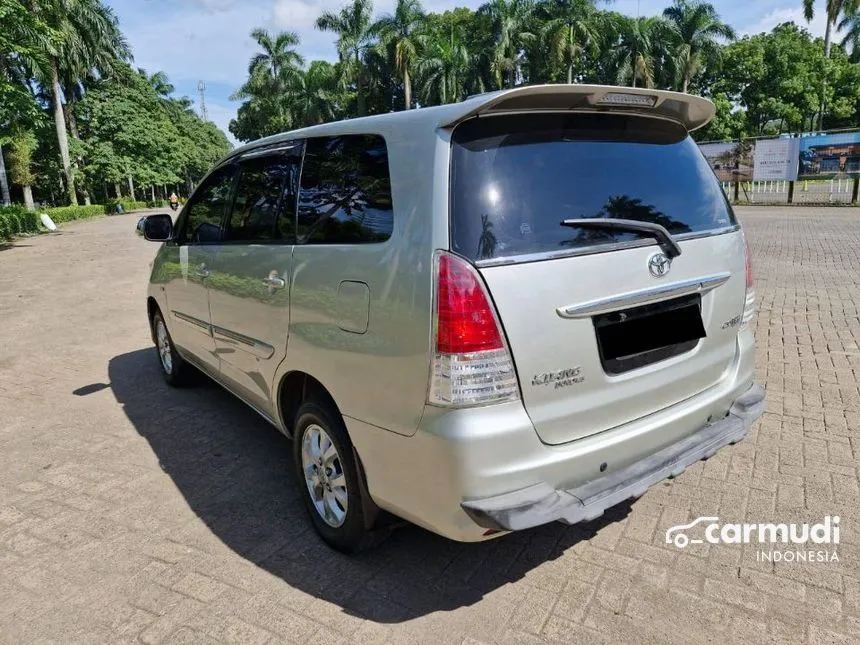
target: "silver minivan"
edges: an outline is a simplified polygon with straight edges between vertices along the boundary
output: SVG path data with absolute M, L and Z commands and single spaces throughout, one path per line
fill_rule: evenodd
M 346 553 L 369 545 L 398 517 L 455 540 L 476 541 L 553 521 L 585 522 L 743 437 L 764 409 L 764 390 L 754 383 L 754 294 L 749 256 L 743 232 L 713 172 L 688 133 L 714 118 L 714 104 L 700 97 L 654 90 L 579 85 L 526 86 L 475 96 L 464 102 L 320 125 L 263 139 L 235 150 L 206 176 L 177 217 L 154 215 L 140 220 L 137 232 L 161 243 L 152 268 L 146 308 L 164 377 L 172 385 L 185 384 L 193 367 L 213 378 L 293 439 L 295 471 L 311 521 L 325 542 Z

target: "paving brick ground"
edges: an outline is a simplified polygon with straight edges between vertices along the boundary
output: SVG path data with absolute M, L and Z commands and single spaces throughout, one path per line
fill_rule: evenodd
M 61 234 L 24 240 L 0 251 L 0 643 L 454 643 L 690 643 L 723 641 L 837 643 L 860 642 L 860 491 L 858 487 L 860 331 L 860 211 L 840 209 L 761 209 L 742 210 L 754 257 L 759 308 L 757 372 L 768 391 L 768 411 L 747 439 L 595 522 L 575 527 L 553 525 L 482 544 L 461 545 L 408 526 L 375 551 L 350 560 L 325 548 L 308 527 L 288 465 L 288 441 L 214 384 L 176 392 L 162 385 L 145 323 L 144 296 L 149 263 L 156 248 L 133 235 L 133 214 L 65 225 Z M 842 516 L 838 563 L 761 563 L 751 547 L 695 545 L 682 551 L 663 543 L 666 528 L 701 515 L 718 515 L 725 521 L 818 521 L 827 513 Z

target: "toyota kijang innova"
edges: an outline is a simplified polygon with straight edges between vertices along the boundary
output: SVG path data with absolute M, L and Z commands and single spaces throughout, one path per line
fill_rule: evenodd
M 522 87 L 472 97 L 460 103 L 320 125 L 259 140 L 231 152 L 200 184 L 173 223 L 169 215 L 148 216 L 138 223 L 139 234 L 162 243 L 153 264 L 146 309 L 166 382 L 182 385 L 191 366 L 206 373 L 293 439 L 295 471 L 310 518 L 322 538 L 338 550 L 353 551 L 369 544 L 381 517 L 400 517 L 455 540 L 476 541 L 557 520 L 568 523 L 586 521 L 743 437 L 764 408 L 764 390 L 754 383 L 753 284 L 745 236 L 710 167 L 688 133 L 711 120 L 715 107 L 705 99 L 671 92 L 598 86 L 555 85 Z

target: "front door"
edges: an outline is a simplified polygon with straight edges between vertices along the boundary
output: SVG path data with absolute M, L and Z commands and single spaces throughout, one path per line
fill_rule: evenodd
M 267 414 L 272 415 L 274 371 L 285 356 L 290 317 L 290 277 L 295 231 L 295 210 L 302 149 L 301 142 L 261 151 L 240 161 L 235 196 L 224 234 L 224 241 L 210 275 L 210 308 L 214 341 L 220 364 L 221 376 L 251 403 Z
M 235 168 L 227 166 L 212 173 L 194 194 L 183 210 L 178 222 L 177 244 L 170 248 L 170 256 L 167 266 L 171 267 L 170 277 L 165 286 L 168 309 L 168 324 L 173 341 L 184 355 L 217 373 L 219 362 L 211 329 L 208 292 L 212 266 L 220 248 L 222 233 L 222 221 L 230 200 Z

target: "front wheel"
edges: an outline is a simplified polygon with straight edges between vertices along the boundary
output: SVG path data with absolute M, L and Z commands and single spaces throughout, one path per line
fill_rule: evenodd
M 168 384 L 175 387 L 186 385 L 191 381 L 191 368 L 176 350 L 169 333 L 161 312 L 157 310 L 153 316 L 152 322 L 158 356 L 162 375 Z
M 371 533 L 364 528 L 363 504 L 360 487 L 359 476 L 353 452 L 353 447 L 339 414 L 327 405 L 316 401 L 307 401 L 297 411 L 293 443 L 295 468 L 302 497 L 313 525 L 324 541 L 337 550 L 346 553 L 354 553 L 370 545 L 372 541 Z

